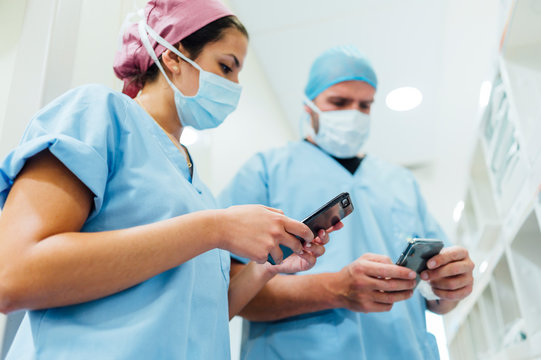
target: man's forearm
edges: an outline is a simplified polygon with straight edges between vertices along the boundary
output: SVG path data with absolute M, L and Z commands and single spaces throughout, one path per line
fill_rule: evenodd
M 277 275 L 266 284 L 263 288 L 239 314 L 252 321 L 272 321 L 306 313 L 340 307 L 340 296 L 333 288 L 332 284 L 336 275 L 335 273 L 321 273 L 323 274 L 301 275 Z M 232 277 L 242 269 L 243 265 L 236 263 L 232 263 L 231 272 Z

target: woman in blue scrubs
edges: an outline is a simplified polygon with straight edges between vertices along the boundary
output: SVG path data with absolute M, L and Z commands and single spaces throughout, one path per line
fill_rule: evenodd
M 3 209 L 0 220 L 0 310 L 5 313 L 23 309 L 27 310 L 7 359 L 229 359 L 228 320 L 277 272 L 291 272 L 308 269 L 322 252 L 327 236 L 323 231 L 310 248 L 303 249 L 294 234 L 312 242 L 313 236 L 305 225 L 286 217 L 278 210 L 259 205 L 237 206 L 218 211 L 213 197 L 201 180 L 187 150 L 179 141 L 183 127 L 189 125 L 202 129 L 218 126 L 236 106 L 240 92 L 238 77 L 246 54 L 247 34 L 243 26 L 218 0 L 153 0 L 148 3 L 143 20 L 129 28 L 123 38 L 123 45 L 115 60 L 115 73 L 125 81 L 125 95 L 99 85 L 82 86 L 66 93 L 45 107 L 31 120 L 20 143 L 0 164 L 0 199 Z M 229 252 L 254 260 L 229 286 Z M 280 243 L 292 248 L 296 254 L 275 267 L 265 262 L 269 253 L 280 262 Z

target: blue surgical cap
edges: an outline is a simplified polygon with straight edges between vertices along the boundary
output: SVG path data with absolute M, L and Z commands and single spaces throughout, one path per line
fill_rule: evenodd
M 346 81 L 353 80 L 357 80 L 365 82 L 377 89 L 377 77 L 370 63 L 355 46 L 338 46 L 327 50 L 320 55 L 314 62 L 310 70 L 308 82 L 305 88 L 305 93 L 308 98 L 312 100 L 326 89 L 335 84 Z

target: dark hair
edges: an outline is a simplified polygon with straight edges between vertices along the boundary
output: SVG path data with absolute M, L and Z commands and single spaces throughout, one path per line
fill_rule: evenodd
M 208 24 L 202 28 L 196 31 L 180 41 L 181 46 L 188 51 L 188 57 L 192 60 L 196 59 L 200 54 L 205 46 L 210 43 L 218 41 L 222 39 L 224 31 L 232 28 L 237 30 L 243 34 L 247 39 L 249 36 L 247 30 L 237 17 L 232 15 L 220 18 Z M 148 82 L 151 82 L 157 78 L 159 70 L 156 64 L 154 62 L 145 73 L 135 77 L 134 81 L 143 86 Z M 178 49 L 178 43 L 173 45 Z

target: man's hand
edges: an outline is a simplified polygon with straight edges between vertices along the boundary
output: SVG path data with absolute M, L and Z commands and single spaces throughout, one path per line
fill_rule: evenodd
M 428 270 L 421 272 L 421 278 L 429 282 L 434 293 L 443 300 L 460 301 L 472 292 L 473 284 L 473 274 L 474 264 L 470 258 L 468 252 L 465 248 L 458 246 L 453 247 L 445 248 L 437 255 L 430 259 L 427 264 Z
M 337 278 L 332 286 L 334 291 L 338 297 L 339 307 L 343 307 L 353 311 L 362 312 L 381 312 L 390 310 L 395 302 L 405 300 L 411 297 L 416 283 L 416 273 L 410 269 L 393 264 L 389 257 L 385 256 L 367 253 L 362 256 L 336 274 Z

